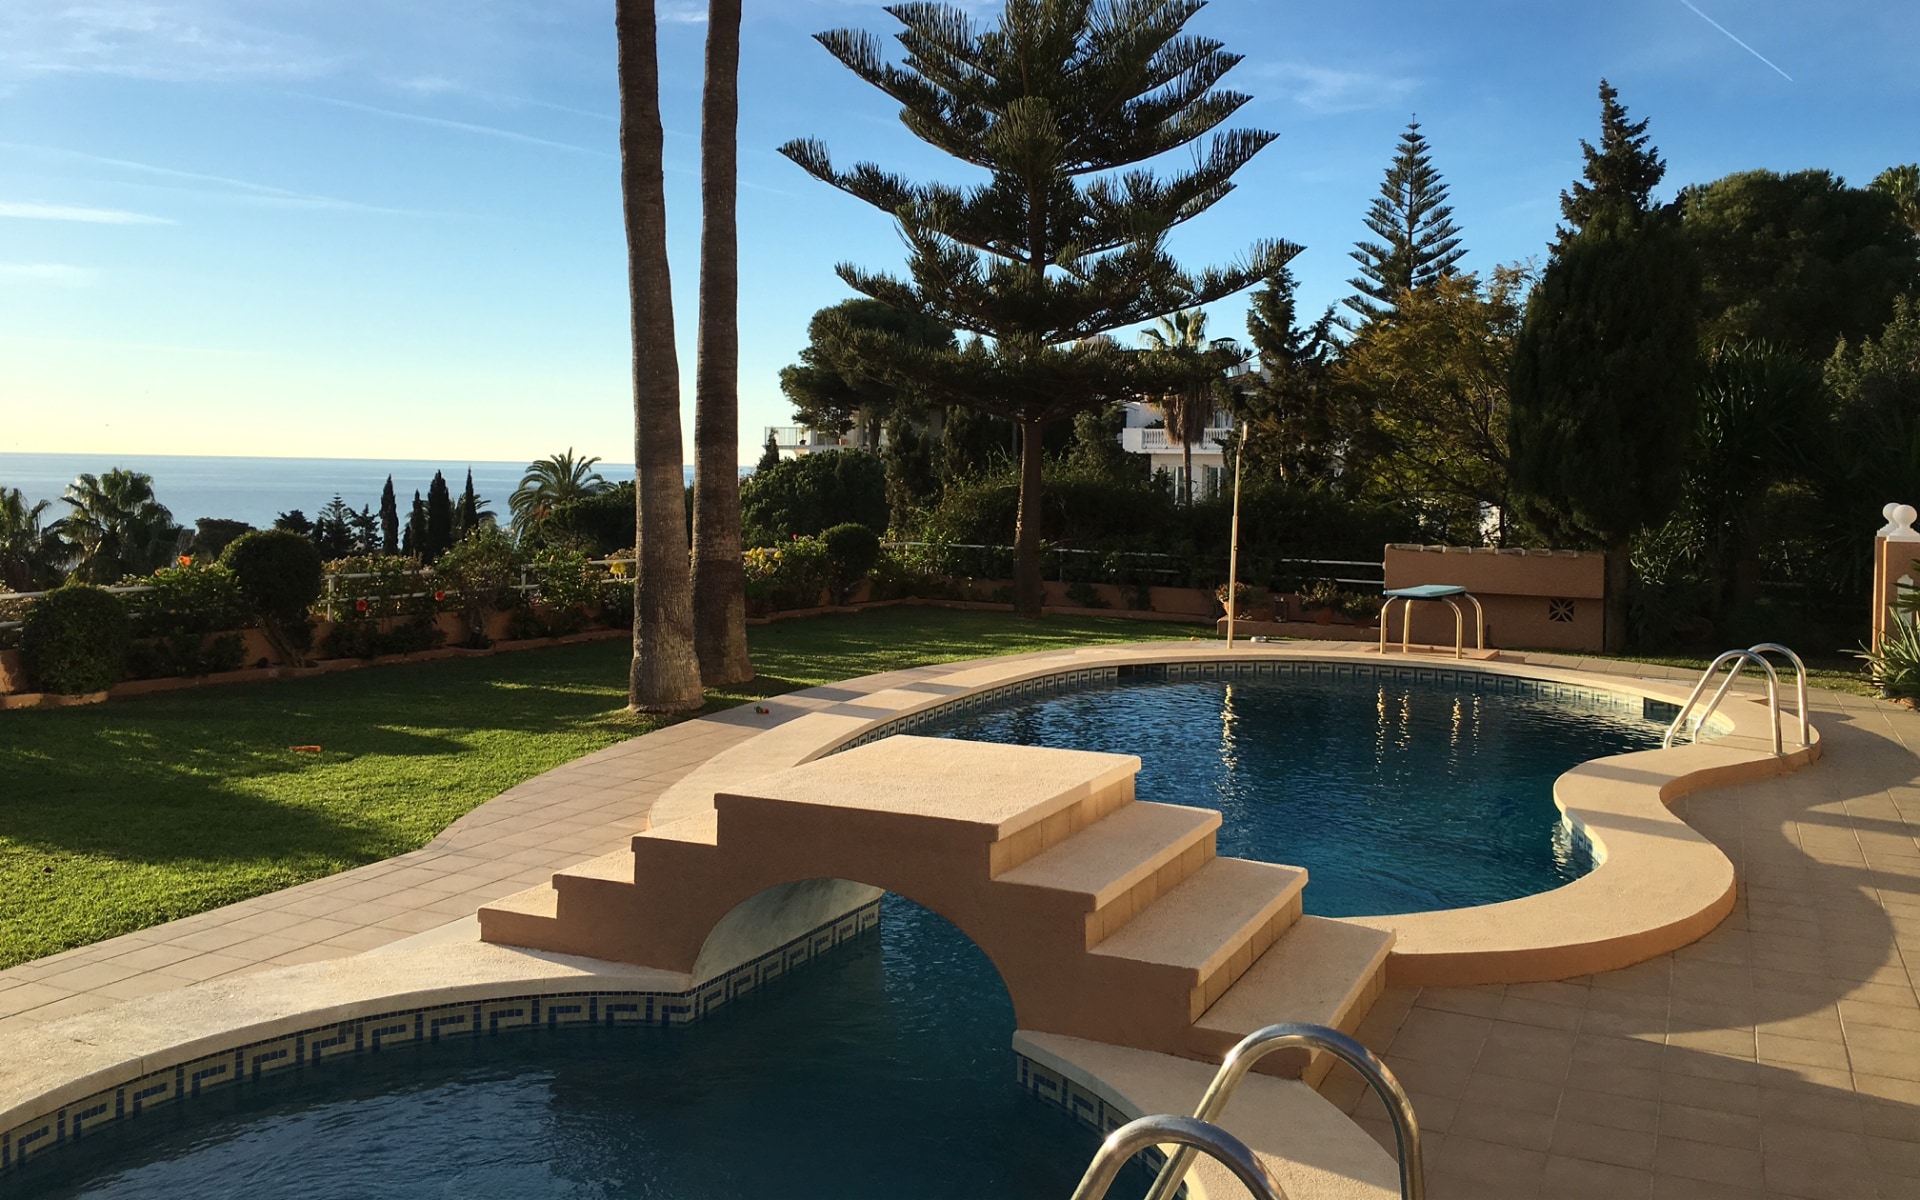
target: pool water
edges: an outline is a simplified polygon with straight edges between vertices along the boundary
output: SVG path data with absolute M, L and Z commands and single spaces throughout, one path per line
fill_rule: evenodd
M 994 742 L 1138 754 L 1138 799 L 1221 810 L 1220 854 L 1307 867 L 1306 912 L 1330 916 L 1376 915 L 1468 906 L 1517 898 L 1560 887 L 1590 870 L 1590 855 L 1571 843 L 1551 795 L 1557 776 L 1587 759 L 1659 746 L 1662 725 L 1618 710 L 1512 694 L 1495 694 L 1402 680 L 1298 676 L 1274 680 L 1122 682 L 1018 699 L 937 719 L 918 733 Z
M 936 915 L 889 894 L 879 930 L 689 1027 L 517 1032 L 373 1054 L 220 1090 L 100 1131 L 0 1182 L 0 1193 L 41 1198 L 317 1200 L 726 1200 L 921 1197 L 937 1200 L 1065 1200 L 1097 1148 L 1097 1135 L 1014 1085 L 1012 1004 L 989 961 L 966 937 Z M 1149 1178 L 1135 1167 L 1113 1194 L 1138 1199 Z

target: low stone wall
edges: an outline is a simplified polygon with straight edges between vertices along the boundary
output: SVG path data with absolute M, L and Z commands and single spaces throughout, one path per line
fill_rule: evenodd
M 1385 547 L 1384 578 L 1387 590 L 1423 585 L 1462 586 L 1484 605 L 1488 647 L 1545 649 L 1596 652 L 1604 649 L 1605 557 L 1589 552 L 1403 545 Z M 1442 606 L 1418 603 L 1414 616 L 1416 641 L 1451 643 L 1451 614 Z M 1400 638 L 1401 606 L 1395 605 L 1389 638 Z M 1470 604 L 1465 606 L 1468 621 L 1474 619 Z

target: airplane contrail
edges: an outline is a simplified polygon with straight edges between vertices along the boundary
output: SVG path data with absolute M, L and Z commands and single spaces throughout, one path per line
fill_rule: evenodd
M 1792 77 L 1774 63 L 1700 9 L 1689 0 L 1679 0 L 1682 4 L 1738 45 L 1787 80 L 1793 82 Z

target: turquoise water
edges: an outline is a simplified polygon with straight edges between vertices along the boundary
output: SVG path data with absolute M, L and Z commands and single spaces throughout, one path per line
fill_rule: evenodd
M 1587 759 L 1660 745 L 1661 725 L 1632 715 L 1557 701 L 1385 679 L 1295 678 L 1256 681 L 1126 682 L 1013 701 L 944 718 L 916 732 L 985 741 L 1138 754 L 1142 762 L 1138 798 L 1221 810 L 1220 854 L 1308 867 L 1305 910 L 1328 916 L 1369 915 L 1460 907 L 1510 899 L 1556 888 L 1590 870 L 1589 856 L 1568 844 L 1550 793 L 1556 776 Z
M 1066 1200 L 1097 1147 L 1097 1135 L 1014 1085 L 1011 1002 L 985 955 L 944 920 L 890 894 L 878 934 L 869 934 L 757 995 L 679 1029 L 610 1028 L 496 1035 L 375 1054 L 218 1091 L 105 1129 L 0 1182 L 0 1192 L 34 1199 L 175 1200 L 730 1200 L 913 1197 L 931 1200 Z M 1115 1196 L 1140 1197 L 1147 1177 L 1135 1171 Z

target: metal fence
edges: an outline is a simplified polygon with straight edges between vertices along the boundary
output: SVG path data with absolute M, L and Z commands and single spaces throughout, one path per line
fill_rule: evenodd
M 1196 586 L 1194 579 L 1217 574 L 1224 580 L 1222 565 L 1211 555 L 1187 556 L 1149 551 L 1103 551 L 1043 545 L 1041 552 L 1043 577 L 1061 583 L 1101 583 L 1122 586 Z M 1007 545 L 901 541 L 885 543 L 886 547 L 919 555 L 928 571 L 952 576 L 992 579 L 1012 579 L 1014 547 Z M 1306 579 L 1328 578 L 1340 585 L 1383 589 L 1384 565 L 1381 561 L 1280 558 L 1265 562 Z M 1372 574 L 1355 577 L 1361 570 Z

